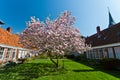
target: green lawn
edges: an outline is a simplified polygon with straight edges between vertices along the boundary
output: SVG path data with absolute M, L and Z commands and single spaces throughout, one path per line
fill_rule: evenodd
M 120 80 L 120 72 L 118 71 L 108 71 L 104 70 L 106 71 L 100 70 L 101 69 L 92 68 L 81 63 L 76 62 L 71 60 L 66 59 L 65 62 L 65 70 L 61 69 L 58 70 L 54 69 L 54 65 L 48 60 L 47 59 L 39 60 L 41 59 L 37 59 L 35 60 L 34 60 L 30 62 L 25 62 L 27 63 L 17 65 L 12 67 L 6 68 L 0 68 L 0 80 Z

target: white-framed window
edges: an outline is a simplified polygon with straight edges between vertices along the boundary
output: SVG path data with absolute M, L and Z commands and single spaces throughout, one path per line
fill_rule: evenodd
M 16 50 L 17 49 L 13 49 L 12 58 L 13 60 L 15 58 Z
M 108 48 L 109 59 L 110 58 L 114 58 L 113 49 L 112 48 Z
M 103 49 L 99 49 L 100 59 L 103 58 Z
M 4 48 L 0 47 L 0 59 L 4 58 L 3 57 L 4 52 Z
M 89 51 L 87 51 L 86 54 L 86 58 L 89 59 Z
M 95 60 L 97 56 L 97 53 L 95 49 L 93 50 L 94 56 Z
M 22 54 L 22 58 L 25 58 L 25 51 L 23 49 Z
M 90 49 L 88 52 L 88 59 L 91 59 L 90 54 Z
M 6 59 L 10 59 L 9 58 L 11 52 L 11 50 L 12 49 L 8 48 L 6 56 Z
M 108 58 L 108 48 L 103 48 L 103 54 L 104 58 Z
M 87 58 L 90 59 L 91 59 L 91 51 L 89 51 L 91 50 L 87 51 Z
M 114 48 L 115 50 L 116 58 L 119 59 L 120 59 L 120 47 L 116 47 Z
M 19 58 L 21 58 L 21 50 L 19 50 L 18 57 Z
M 18 58 L 25 58 L 25 51 L 23 50 L 19 50 Z
M 97 50 L 98 55 L 98 59 L 100 59 L 100 49 Z
M 99 53 L 98 49 L 95 49 L 96 55 L 96 59 L 99 59 Z
M 91 50 L 92 58 L 93 59 L 95 59 L 95 55 L 94 50 Z

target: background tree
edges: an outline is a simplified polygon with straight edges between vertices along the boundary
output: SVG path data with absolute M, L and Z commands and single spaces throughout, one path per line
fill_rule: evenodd
M 27 27 L 20 35 L 20 42 L 25 46 L 23 47 L 31 49 L 35 48 L 39 53 L 39 51 L 45 53 L 43 54 L 47 54 L 50 59 L 56 66 L 58 69 L 58 60 L 61 55 L 65 55 L 68 51 L 70 53 L 74 52 L 78 52 L 80 53 L 84 51 L 89 47 L 85 45 L 85 40 L 82 38 L 80 37 L 82 36 L 79 31 L 79 30 L 75 28 L 73 24 L 74 24 L 75 19 L 76 18 L 71 16 L 71 12 L 67 11 L 65 11 L 65 12 L 59 15 L 59 17 L 54 20 L 49 20 L 51 19 L 47 18 L 45 23 L 41 22 L 39 21 L 41 20 L 34 18 L 36 17 L 31 17 L 31 21 L 27 22 Z M 52 56 L 56 56 L 56 62 L 52 57 Z

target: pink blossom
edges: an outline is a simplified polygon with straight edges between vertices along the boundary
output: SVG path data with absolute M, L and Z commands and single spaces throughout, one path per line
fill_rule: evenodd
M 80 37 L 83 35 L 81 35 L 79 30 L 74 27 L 74 25 L 75 17 L 73 17 L 71 16 L 71 12 L 67 11 L 63 12 L 65 13 L 60 14 L 60 16 L 54 20 L 53 21 L 48 18 L 47 18 L 45 23 L 41 22 L 40 22 L 38 18 L 36 19 L 35 17 L 31 17 L 31 21 L 30 21 L 26 23 L 27 27 L 22 33 L 21 32 L 20 39 L 21 43 L 23 43 L 24 47 L 32 49 L 35 48 L 37 48 L 39 52 L 40 51 L 52 52 L 52 54 L 58 54 L 62 55 L 65 54 L 66 51 L 75 52 L 82 52 L 88 49 L 89 49 L 90 46 L 89 46 L 85 44 L 85 40 L 82 38 Z

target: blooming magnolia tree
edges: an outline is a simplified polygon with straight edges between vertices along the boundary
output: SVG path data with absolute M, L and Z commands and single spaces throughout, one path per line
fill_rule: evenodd
M 43 54 L 47 54 L 52 62 L 56 65 L 57 68 L 58 66 L 58 60 L 60 55 L 63 55 L 67 53 L 67 52 L 71 53 L 74 52 L 78 52 L 80 53 L 84 51 L 89 48 L 86 44 L 85 46 L 85 40 L 82 38 L 80 37 L 82 36 L 79 31 L 79 30 L 75 28 L 73 24 L 74 24 L 75 19 L 76 18 L 71 16 L 71 12 L 65 11 L 64 13 L 60 14 L 60 16 L 54 20 L 49 20 L 51 19 L 47 18 L 45 23 L 41 22 L 39 21 L 41 20 L 34 18 L 36 17 L 31 17 L 31 21 L 27 22 L 27 27 L 20 35 L 20 41 L 24 46 L 25 47 L 31 49 L 36 49 L 39 53 L 39 51 L 45 53 Z M 53 55 L 56 56 L 56 61 L 52 59 L 51 55 L 52 57 Z

